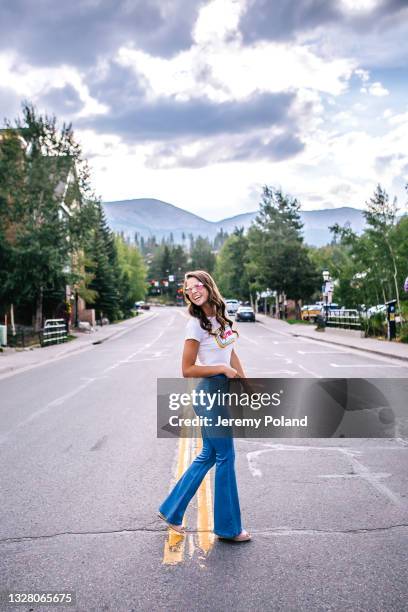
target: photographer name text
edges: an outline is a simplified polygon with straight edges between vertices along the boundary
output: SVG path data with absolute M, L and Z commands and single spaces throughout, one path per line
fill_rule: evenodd
M 286 418 L 282 415 L 279 417 L 273 417 L 269 415 L 259 418 L 224 418 L 220 416 L 216 419 L 206 416 L 198 416 L 190 418 L 185 418 L 174 415 L 169 418 L 170 427 L 194 427 L 198 426 L 211 427 L 224 427 L 228 426 L 243 427 L 251 427 L 258 429 L 262 424 L 266 427 L 270 426 L 275 427 L 307 427 L 307 414 L 302 418 Z

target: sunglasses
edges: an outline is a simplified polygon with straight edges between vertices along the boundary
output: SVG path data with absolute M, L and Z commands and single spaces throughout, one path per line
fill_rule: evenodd
M 195 289 L 195 291 L 200 290 L 204 287 L 204 284 L 200 282 L 188 288 L 185 288 L 184 290 L 187 295 L 190 295 Z

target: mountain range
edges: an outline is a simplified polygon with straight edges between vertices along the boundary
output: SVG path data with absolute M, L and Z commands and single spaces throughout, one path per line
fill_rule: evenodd
M 247 229 L 255 218 L 258 211 L 249 212 L 221 219 L 217 221 L 209 221 L 193 213 L 161 200 L 147 198 L 118 201 L 102 202 L 108 224 L 113 231 L 123 234 L 133 240 L 136 232 L 145 238 L 154 235 L 159 242 L 162 237 L 169 237 L 172 232 L 175 244 L 183 242 L 182 238 L 183 234 L 188 238 L 189 234 L 199 235 L 213 239 L 221 228 L 230 234 L 236 226 Z M 365 220 L 361 210 L 346 206 L 338 208 L 307 211 L 299 211 L 304 224 L 303 231 L 305 243 L 312 246 L 320 246 L 330 243 L 332 237 L 328 227 L 336 223 L 343 225 L 349 222 L 354 232 L 361 233 L 365 225 Z

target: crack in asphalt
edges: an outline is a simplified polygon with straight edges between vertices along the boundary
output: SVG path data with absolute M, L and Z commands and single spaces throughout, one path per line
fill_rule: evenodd
M 269 534 L 286 535 L 309 534 L 351 534 L 368 533 L 384 531 L 402 527 L 408 527 L 408 523 L 398 523 L 392 525 L 368 528 L 363 527 L 346 529 L 325 529 L 291 528 L 281 527 L 263 529 L 257 530 L 251 529 L 251 534 Z M 46 535 L 14 537 L 0 538 L 0 544 L 12 542 L 21 542 L 33 540 L 39 540 L 68 535 L 104 535 L 141 532 L 162 533 L 167 531 L 168 527 L 160 528 L 156 528 L 143 526 L 134 528 L 123 529 L 104 531 L 64 532 L 60 532 Z M 186 534 L 201 533 L 213 533 L 213 530 L 186 529 Z

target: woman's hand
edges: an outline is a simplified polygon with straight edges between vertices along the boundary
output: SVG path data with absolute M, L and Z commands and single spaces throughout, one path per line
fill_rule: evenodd
M 232 378 L 239 377 L 237 370 L 229 366 L 224 366 L 224 368 L 223 372 L 228 378 Z

